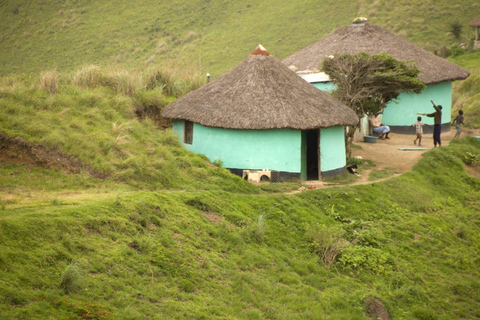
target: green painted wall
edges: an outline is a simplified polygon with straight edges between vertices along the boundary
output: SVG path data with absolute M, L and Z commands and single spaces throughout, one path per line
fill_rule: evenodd
M 345 145 L 344 126 L 337 126 L 335 127 L 321 129 L 320 134 L 320 161 L 321 171 L 323 172 L 332 170 L 342 168 L 346 165 L 346 154 Z
M 419 94 L 400 94 L 397 102 L 394 101 L 389 103 L 385 109 L 382 119 L 383 123 L 393 126 L 408 126 L 416 122 L 418 115 L 415 113 L 431 113 L 435 111 L 430 101 L 433 100 L 438 106 L 438 104 L 442 105 L 442 123 L 449 123 L 451 119 L 452 89 L 452 82 L 443 82 L 438 84 L 430 85 Z M 433 118 L 422 116 L 422 121 L 427 124 L 433 124 Z
M 228 168 L 249 169 L 261 169 L 268 168 L 272 170 L 297 173 L 301 173 L 301 131 L 288 129 L 272 130 L 238 130 L 207 127 L 195 123 L 193 130 L 193 141 L 191 145 L 183 143 L 183 121 L 174 121 L 173 125 L 174 131 L 178 133 L 180 142 L 184 145 L 186 149 L 196 153 L 205 154 L 212 162 L 218 159 L 222 159 L 224 167 Z
M 383 123 L 392 126 L 409 126 L 415 122 L 418 116 L 416 113 L 431 113 L 435 111 L 432 106 L 430 100 L 432 100 L 437 104 L 442 105 L 442 123 L 449 123 L 451 120 L 452 98 L 452 82 L 443 82 L 438 84 L 428 85 L 427 88 L 418 94 L 406 93 L 400 94 L 397 100 L 389 103 L 385 109 L 382 119 Z M 318 83 L 311 83 L 317 88 L 323 91 L 331 92 L 335 89 L 335 85 L 331 82 L 322 82 Z M 433 118 L 426 117 L 422 117 L 422 121 L 427 124 L 433 124 Z
M 329 92 L 330 93 L 336 89 L 336 85 L 332 82 L 320 82 L 316 83 L 312 83 L 312 85 L 319 89 L 323 91 Z
M 277 130 L 237 130 L 207 127 L 194 123 L 192 144 L 183 144 L 184 121 L 173 121 L 173 130 L 179 135 L 179 140 L 187 150 L 197 153 L 206 155 L 212 162 L 218 159 L 222 160 L 224 167 L 235 169 L 262 169 L 267 168 L 271 170 L 297 173 L 301 173 L 301 179 L 306 180 L 306 163 L 305 132 L 300 130 L 283 129 Z M 346 159 L 344 139 L 344 126 L 320 129 L 320 164 L 322 172 L 343 168 L 346 164 Z

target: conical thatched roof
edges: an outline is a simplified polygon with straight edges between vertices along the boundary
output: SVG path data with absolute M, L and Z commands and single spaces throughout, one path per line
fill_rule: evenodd
M 384 53 L 391 54 L 396 60 L 411 61 L 420 69 L 419 79 L 428 84 L 464 79 L 469 76 L 469 72 L 465 69 L 426 51 L 411 43 L 399 36 L 377 25 L 367 24 L 363 25 L 353 25 L 342 27 L 331 34 L 290 56 L 283 60 L 282 62 L 293 70 L 299 71 L 320 69 L 323 59 L 328 56 L 340 53 L 346 53 L 353 54 L 361 52 L 365 52 L 371 54 L 377 54 Z
M 355 112 L 328 94 L 317 89 L 301 78 L 278 60 L 272 56 L 263 48 L 258 49 L 229 72 L 202 87 L 171 103 L 161 112 L 164 118 L 188 120 L 206 126 L 234 129 L 274 129 L 287 128 L 304 130 L 309 129 L 330 127 L 338 125 L 356 125 L 359 120 Z
M 480 27 L 480 15 L 477 16 L 477 17 L 468 23 L 469 26 L 474 27 Z

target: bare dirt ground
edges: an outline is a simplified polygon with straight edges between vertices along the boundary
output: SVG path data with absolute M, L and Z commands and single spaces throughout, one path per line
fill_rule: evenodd
M 424 134 L 422 141 L 422 148 L 427 148 L 424 150 L 412 150 L 408 151 L 398 150 L 402 148 L 421 148 L 414 144 L 412 140 L 416 139 L 414 134 L 400 134 L 390 133 L 390 139 L 383 140 L 379 140 L 375 143 L 370 143 L 359 141 L 353 143 L 361 148 L 352 148 L 352 156 L 371 160 L 375 163 L 375 167 L 371 169 L 363 171 L 359 178 L 354 182 L 348 185 L 354 185 L 372 183 L 368 179 L 370 172 L 374 170 L 381 170 L 387 168 L 391 168 L 396 176 L 400 175 L 412 169 L 414 165 L 418 162 L 424 153 L 434 147 L 432 134 Z M 454 136 L 456 131 L 454 127 L 448 132 L 442 132 L 441 138 L 442 142 L 442 146 L 447 146 Z M 331 187 L 332 183 L 320 181 L 308 181 L 303 184 L 318 188 Z M 480 136 L 480 130 L 474 129 L 462 128 L 461 138 L 467 135 L 474 136 Z
M 70 174 L 80 173 L 83 170 L 85 170 L 95 177 L 103 178 L 105 175 L 94 170 L 77 159 L 71 156 L 66 155 L 59 151 L 55 150 L 50 150 L 44 146 L 39 144 L 34 144 L 20 138 L 12 138 L 0 132 L 0 160 L 6 161 L 8 163 L 23 164 L 27 164 L 34 167 L 39 167 L 51 169 L 57 169 L 63 172 Z

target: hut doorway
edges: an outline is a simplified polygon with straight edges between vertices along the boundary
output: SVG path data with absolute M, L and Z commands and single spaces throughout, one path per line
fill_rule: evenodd
M 320 174 L 320 153 L 319 146 L 320 136 L 320 130 L 316 129 L 317 130 L 306 130 L 306 164 L 307 180 L 319 180 Z

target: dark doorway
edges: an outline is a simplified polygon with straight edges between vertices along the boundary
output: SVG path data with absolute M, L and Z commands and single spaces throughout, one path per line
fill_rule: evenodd
M 319 169 L 320 165 L 319 160 L 319 129 L 315 130 L 306 130 L 306 162 L 307 176 L 307 180 L 319 180 Z

